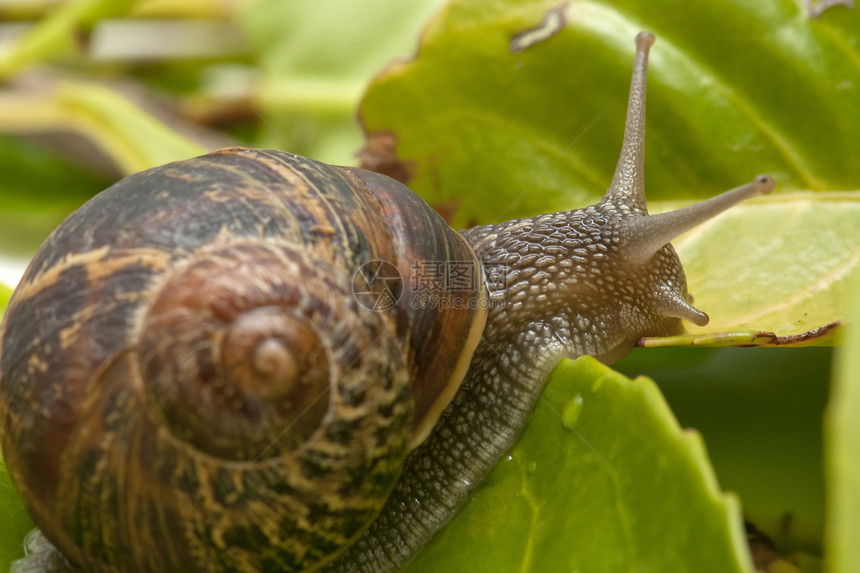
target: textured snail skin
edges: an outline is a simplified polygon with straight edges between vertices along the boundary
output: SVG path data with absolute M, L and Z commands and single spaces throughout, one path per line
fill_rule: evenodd
M 9 304 L 0 336 L 0 414 L 3 450 L 13 478 L 39 527 L 60 551 L 86 571 L 391 571 L 403 566 L 447 522 L 517 438 L 549 372 L 561 357 L 591 354 L 608 363 L 626 353 L 641 336 L 680 333 L 682 319 L 705 325 L 708 316 L 689 305 L 684 272 L 669 240 L 746 197 L 773 189 L 766 176 L 690 208 L 649 217 L 643 182 L 645 68 L 653 35 L 639 34 L 622 154 L 610 188 L 598 205 L 455 232 L 409 190 L 388 178 L 357 169 L 333 167 L 281 152 L 230 149 L 134 175 L 112 187 L 70 217 L 41 248 Z M 458 305 L 414 309 L 416 268 L 428 260 L 473 264 L 478 283 Z M 398 305 L 382 313 L 364 308 L 351 293 L 355 270 L 371 260 L 391 261 L 405 280 Z
M 601 203 L 585 208 L 473 228 L 462 232 L 488 271 L 488 290 L 499 295 L 502 304 L 492 304 L 483 336 L 459 391 L 424 443 L 406 457 L 404 470 L 380 515 L 359 540 L 325 571 L 396 571 L 410 560 L 461 507 L 476 484 L 480 483 L 517 439 L 549 373 L 561 358 L 590 354 L 607 363 L 623 357 L 641 337 L 682 333 L 681 318 L 705 326 L 708 316 L 689 305 L 686 280 L 680 260 L 668 241 L 746 197 L 771 191 L 775 183 L 767 176 L 685 209 L 649 217 L 644 194 L 644 148 L 645 80 L 648 51 L 655 38 L 645 32 L 639 33 L 622 150 L 613 180 Z

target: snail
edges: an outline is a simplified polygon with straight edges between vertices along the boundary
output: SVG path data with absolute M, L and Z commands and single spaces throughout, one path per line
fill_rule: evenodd
M 621 157 L 604 200 L 589 207 L 456 231 L 410 190 L 387 177 L 357 168 L 332 166 L 284 152 L 231 148 L 141 172 L 114 184 L 71 215 L 43 244 L 10 300 L 0 333 L 0 413 L 3 451 L 10 472 L 42 534 L 75 566 L 87 571 L 386 571 L 399 569 L 444 525 L 516 440 L 551 368 L 562 358 L 590 354 L 608 363 L 627 353 L 641 336 L 681 333 L 683 320 L 704 326 L 709 317 L 691 305 L 683 270 L 670 240 L 751 195 L 771 192 L 774 183 L 767 175 L 688 208 L 648 216 L 642 187 L 646 66 L 653 35 L 639 33 Z

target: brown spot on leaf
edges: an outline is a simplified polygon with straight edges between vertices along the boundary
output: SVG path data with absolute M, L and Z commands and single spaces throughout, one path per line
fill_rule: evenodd
M 777 346 L 798 346 L 823 345 L 830 337 L 837 336 L 842 322 L 837 321 L 800 333 L 788 335 L 778 335 L 774 332 L 750 330 L 718 332 L 695 335 L 687 335 L 660 337 L 643 337 L 636 342 L 637 347 L 689 346 L 754 347 Z
M 812 343 L 832 333 L 842 324 L 839 322 L 832 322 L 822 326 L 802 333 L 784 336 L 780 336 L 774 335 L 769 345 L 779 346 L 784 345 L 798 345 Z
M 379 173 L 386 175 L 405 184 L 409 183 L 415 176 L 415 167 L 414 162 L 401 160 L 397 155 L 398 136 L 394 133 L 389 131 L 375 131 L 367 134 L 366 144 L 357 154 L 361 167 Z

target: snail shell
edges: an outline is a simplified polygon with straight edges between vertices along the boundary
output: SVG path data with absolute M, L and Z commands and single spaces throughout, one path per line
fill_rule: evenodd
M 478 269 L 471 248 L 436 213 L 400 184 L 369 172 L 329 166 L 286 153 L 229 148 L 200 158 L 152 169 L 123 180 L 77 211 L 51 236 L 33 260 L 6 312 L 2 351 L 4 447 L 7 462 L 41 530 L 73 561 L 92 571 L 147 570 L 192 570 L 211 560 L 227 569 L 305 569 L 354 538 L 378 511 L 396 479 L 408 446 L 425 435 L 456 389 L 479 338 L 486 315 L 483 305 L 470 303 L 458 311 L 438 305 L 415 314 L 400 289 L 410 290 L 417 261 L 461 260 Z M 353 293 L 355 274 L 366 262 L 391 261 L 402 278 L 391 282 L 397 305 L 388 313 L 366 308 Z M 467 295 L 486 296 L 480 288 Z
M 43 534 L 72 562 L 88 571 L 386 571 L 401 567 L 450 518 L 518 436 L 550 370 L 560 357 L 592 354 L 608 362 L 627 352 L 640 336 L 678 333 L 683 319 L 702 325 L 709 317 L 689 304 L 684 272 L 669 240 L 747 197 L 773 189 L 766 176 L 696 205 L 649 217 L 644 199 L 643 166 L 645 71 L 653 36 L 639 36 L 621 158 L 606 197 L 595 206 L 454 232 L 412 191 L 383 176 L 274 151 L 228 149 L 132 175 L 94 198 L 52 234 L 35 257 L 10 302 L 0 330 L 0 415 L 3 451 L 12 476 Z M 467 269 L 467 289 L 434 288 L 434 304 L 420 304 L 425 264 Z

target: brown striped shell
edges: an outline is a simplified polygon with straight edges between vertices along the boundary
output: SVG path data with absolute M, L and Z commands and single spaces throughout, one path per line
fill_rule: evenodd
M 53 233 L 32 262 L 5 313 L 0 360 L 0 410 L 4 457 L 38 527 L 65 555 L 88 571 L 305 570 L 330 560 L 372 521 L 398 476 L 404 454 L 424 437 L 456 390 L 480 336 L 486 316 L 480 269 L 469 246 L 426 204 L 394 180 L 356 169 L 333 167 L 290 154 L 237 148 L 159 167 L 122 180 L 86 204 Z M 474 268 L 477 288 L 458 294 L 460 304 L 434 304 L 417 313 L 411 309 L 422 263 L 457 260 Z

